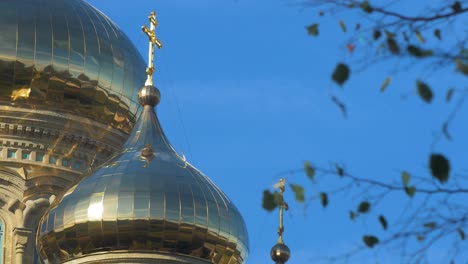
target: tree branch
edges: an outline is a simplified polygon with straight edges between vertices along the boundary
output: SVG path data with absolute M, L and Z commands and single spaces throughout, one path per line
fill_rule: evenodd
M 371 179 L 367 178 L 359 177 L 353 175 L 343 170 L 342 177 L 346 177 L 356 182 L 369 184 L 375 186 L 391 190 L 404 190 L 404 186 L 396 185 L 391 184 Z M 417 193 L 432 194 L 468 194 L 468 189 L 462 188 L 445 188 L 437 187 L 433 189 L 423 188 L 417 188 L 416 191 Z M 330 174 L 339 175 L 336 171 L 328 169 L 318 168 L 314 168 L 319 172 L 326 174 Z
M 440 19 L 448 18 L 454 16 L 455 16 L 468 12 L 468 7 L 463 9 L 443 14 L 439 14 L 432 16 L 427 17 L 423 16 L 415 16 L 417 17 L 407 16 L 396 12 L 385 10 L 387 9 L 373 7 L 373 11 L 379 13 L 390 16 L 395 17 L 399 19 L 414 22 L 428 22 Z

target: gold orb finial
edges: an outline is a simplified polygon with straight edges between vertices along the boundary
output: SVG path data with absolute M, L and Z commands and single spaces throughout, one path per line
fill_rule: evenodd
M 144 106 L 148 105 L 154 107 L 160 102 L 160 93 L 158 89 L 154 86 L 150 86 L 146 85 L 142 87 L 138 93 L 138 100 L 140 104 L 140 105 Z
M 279 243 L 274 246 L 273 246 L 271 250 L 270 255 L 273 261 L 277 264 L 283 264 L 287 262 L 289 260 L 290 256 L 290 249 L 285 244 L 281 244 Z

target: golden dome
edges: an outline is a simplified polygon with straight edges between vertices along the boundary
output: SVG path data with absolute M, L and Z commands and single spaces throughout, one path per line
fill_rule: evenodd
M 140 54 L 121 30 L 107 17 L 99 11 L 82 0 L 16 0 L 16 1 L 0 1 L 0 107 L 26 108 L 72 114 L 77 116 L 91 119 L 125 132 L 130 132 L 134 124 L 139 108 L 135 87 L 139 87 L 144 81 L 145 64 Z
M 159 99 L 159 92 L 153 87 L 144 86 L 140 94 L 140 102 L 145 103 L 143 111 L 121 152 L 65 194 L 62 200 L 53 206 L 40 222 L 37 239 L 38 249 L 43 260 L 47 263 L 61 263 L 88 257 L 119 252 L 148 254 L 168 254 L 187 257 L 217 264 L 239 264 L 244 262 L 248 253 L 248 241 L 247 230 L 243 219 L 238 210 L 225 194 L 207 177 L 177 154 L 163 133 L 153 107 Z M 200 263 L 194 261 L 176 263 Z

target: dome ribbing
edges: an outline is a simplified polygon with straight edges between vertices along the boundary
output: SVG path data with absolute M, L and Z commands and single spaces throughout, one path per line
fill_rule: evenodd
M 248 254 L 248 236 L 244 220 L 238 210 L 225 194 L 206 176 L 177 154 L 164 135 L 154 110 L 160 98 L 160 92 L 152 85 L 145 85 L 138 94 L 143 110 L 133 131 L 120 152 L 92 174 L 66 193 L 58 203 L 52 206 L 48 212 L 41 220 L 37 238 L 37 243 L 40 255 L 46 263 L 146 263 L 154 263 L 157 259 L 160 263 L 223 264 L 243 264 Z M 130 255 L 140 260 L 136 262 L 125 255 Z M 153 71 L 147 71 L 149 76 Z
M 145 76 L 144 72 L 145 66 L 144 60 L 125 34 L 106 16 L 83 0 L 18 0 L 16 1 L 0 1 L 0 84 L 0 108 L 5 107 L 23 108 L 50 111 L 54 113 L 64 113 L 86 118 L 117 129 L 124 132 L 129 133 L 135 123 L 139 107 L 136 94 Z

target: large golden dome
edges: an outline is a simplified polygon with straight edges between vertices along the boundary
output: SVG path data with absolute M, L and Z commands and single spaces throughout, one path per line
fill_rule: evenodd
M 135 252 L 135 257 L 147 260 L 138 263 L 162 263 L 239 264 L 245 261 L 248 251 L 248 242 L 247 231 L 243 218 L 232 202 L 212 181 L 175 152 L 162 131 L 153 107 L 159 100 L 159 92 L 152 87 L 145 86 L 140 92 L 141 102 L 145 106 L 134 130 L 125 144 L 121 152 L 76 186 L 66 193 L 60 202 L 52 206 L 49 212 L 41 220 L 38 232 L 37 243 L 41 257 L 47 263 L 100 263 L 105 260 L 109 263 L 135 263 L 125 257 Z M 170 255 L 173 262 L 167 260 Z
M 14 0 L 0 2 L 0 108 L 11 107 L 4 111 L 10 111 L 12 107 L 16 109 L 30 109 L 51 111 L 55 113 L 63 113 L 90 119 L 128 133 L 134 124 L 139 107 L 137 100 L 135 87 L 139 87 L 144 81 L 145 64 L 140 54 L 125 35 L 109 18 L 82 0 Z

